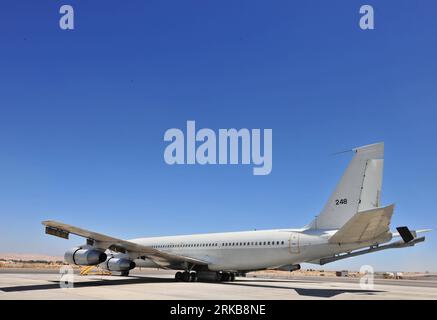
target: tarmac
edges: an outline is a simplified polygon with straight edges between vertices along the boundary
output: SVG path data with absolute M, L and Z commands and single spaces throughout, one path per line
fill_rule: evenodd
M 291 275 L 286 278 L 263 278 L 250 276 L 237 278 L 235 282 L 196 282 L 192 283 L 178 282 L 174 281 L 174 271 L 151 269 L 136 270 L 128 277 L 90 275 L 86 276 L 72 275 L 72 281 L 65 287 L 60 286 L 65 283 L 57 270 L 37 269 L 0 269 L 0 300 L 13 299 L 24 299 L 28 300 L 41 299 L 72 300 L 79 299 L 83 300 L 96 299 L 142 299 L 151 300 L 155 299 L 174 300 L 198 299 L 203 300 L 249 300 L 267 299 L 280 300 L 321 299 L 351 299 L 355 300 L 372 299 L 437 299 L 437 279 L 431 277 L 418 280 L 404 280 L 374 279 L 373 288 L 368 286 L 360 286 L 360 280 L 355 278 L 300 276 L 295 277 Z

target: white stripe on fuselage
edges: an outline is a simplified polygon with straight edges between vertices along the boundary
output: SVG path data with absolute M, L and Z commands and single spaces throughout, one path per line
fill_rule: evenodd
M 209 270 L 252 270 L 270 268 L 290 264 L 295 264 L 314 259 L 320 256 L 324 256 L 344 251 L 344 247 L 340 250 L 337 246 L 328 244 L 328 239 L 335 231 L 306 232 L 300 229 L 279 229 L 275 230 L 247 231 L 242 232 L 216 233 L 133 239 L 129 241 L 146 246 L 150 246 L 162 251 L 189 257 L 208 262 Z M 357 247 L 363 247 L 362 243 Z

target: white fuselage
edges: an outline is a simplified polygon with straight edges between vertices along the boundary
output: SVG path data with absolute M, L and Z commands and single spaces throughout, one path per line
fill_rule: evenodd
M 212 271 L 244 271 L 265 269 L 307 262 L 340 253 L 362 248 L 377 243 L 356 243 L 345 245 L 329 244 L 328 240 L 337 230 L 323 231 L 287 229 L 203 234 L 133 239 L 129 241 L 146 246 L 150 246 L 162 251 L 196 259 L 208 262 L 208 269 Z M 136 259 L 135 262 L 138 267 L 172 267 L 168 265 L 159 265 L 148 259 Z

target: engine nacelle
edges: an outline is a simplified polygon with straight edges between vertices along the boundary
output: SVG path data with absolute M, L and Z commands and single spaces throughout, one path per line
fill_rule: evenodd
M 275 269 L 277 270 L 286 271 L 290 271 L 290 272 L 298 270 L 302 269 L 301 268 L 300 264 L 295 264 L 291 265 L 285 265 Z
M 103 265 L 104 268 L 110 271 L 128 271 L 135 268 L 136 266 L 135 262 L 131 260 L 123 258 L 121 258 L 109 257 Z
M 103 252 L 95 249 L 89 249 L 76 247 L 67 251 L 64 256 L 65 261 L 71 264 L 87 266 L 99 264 L 103 262 L 107 259 L 107 255 Z

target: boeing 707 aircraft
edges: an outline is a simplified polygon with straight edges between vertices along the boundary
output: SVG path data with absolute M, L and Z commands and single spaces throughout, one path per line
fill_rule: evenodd
M 127 276 L 134 267 L 154 267 L 178 270 L 175 275 L 177 281 L 211 280 L 216 281 L 233 281 L 236 275 L 252 271 L 267 269 L 276 269 L 292 271 L 300 268 L 300 263 L 324 264 L 342 259 L 388 249 L 409 247 L 424 241 L 425 237 L 417 235 L 428 230 L 412 231 L 404 226 L 398 227 L 396 232 L 390 231 L 390 223 L 395 204 L 381 206 L 381 192 L 383 165 L 384 143 L 378 143 L 353 149 L 354 155 L 348 167 L 328 201 L 318 216 L 306 226 L 296 229 L 287 228 L 272 230 L 251 231 L 143 238 L 124 240 L 55 221 L 42 221 L 47 234 L 68 239 L 70 233 L 86 238 L 86 244 L 75 247 L 65 253 L 65 259 L 68 263 L 82 266 L 97 265 L 112 272 L 116 272 Z

